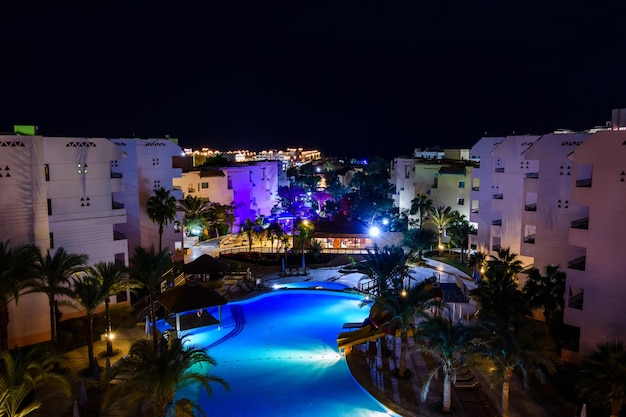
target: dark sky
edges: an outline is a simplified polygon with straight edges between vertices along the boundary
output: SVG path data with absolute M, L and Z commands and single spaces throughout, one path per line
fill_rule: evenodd
M 545 133 L 559 128 L 584 129 L 606 123 L 613 108 L 626 107 L 626 7 L 619 2 L 550 0 L 517 2 L 503 0 L 461 1 L 344 1 L 236 2 L 204 2 L 203 8 L 159 7 L 151 3 L 115 8 L 107 3 L 82 2 L 77 6 L 58 5 L 9 10 L 0 5 L 0 131 L 9 132 L 14 124 L 34 124 L 46 136 L 177 137 L 182 147 L 207 147 L 223 150 L 242 148 L 255 150 L 293 146 L 317 148 L 328 155 L 408 155 L 415 146 L 470 147 L 483 135 Z

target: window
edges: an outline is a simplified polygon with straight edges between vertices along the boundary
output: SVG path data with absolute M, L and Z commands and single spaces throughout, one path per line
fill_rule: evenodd
M 54 237 L 52 232 L 49 233 L 49 238 L 50 248 L 53 249 L 54 247 Z
M 45 176 L 45 181 L 50 181 L 50 175 L 49 164 L 45 164 L 44 168 Z
M 232 177 L 230 176 L 228 176 L 227 182 L 227 186 L 229 190 L 232 190 L 233 188 L 232 181 Z
M 465 181 L 459 181 L 458 188 L 465 188 Z
M 202 182 L 201 184 L 201 188 L 204 189 L 208 189 L 209 187 L 209 183 L 207 182 Z
M 457 200 L 457 204 L 460 205 L 464 205 L 464 198 L 458 198 Z
M 47 199 L 47 207 L 48 215 L 52 215 L 52 204 L 51 199 Z

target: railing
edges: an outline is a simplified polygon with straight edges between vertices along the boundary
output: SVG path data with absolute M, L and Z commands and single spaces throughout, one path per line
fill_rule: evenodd
M 474 186 L 470 189 L 473 191 L 479 191 L 480 186 L 479 188 L 479 186 Z
M 495 168 L 495 172 L 498 173 L 504 173 L 505 171 L 504 167 L 497 167 L 499 168 Z
M 471 212 L 477 214 L 475 213 L 479 213 L 479 211 L 476 207 L 475 209 L 472 209 Z
M 589 221 L 589 217 L 577 220 L 571 222 L 571 228 L 588 230 Z
M 503 193 L 497 193 L 499 194 L 494 194 L 492 195 L 492 199 L 496 199 L 501 200 L 503 199 Z
M 500 250 L 501 249 L 501 245 L 499 244 L 494 244 L 492 247 L 492 251 L 495 251 L 496 252 Z
M 115 241 L 122 240 L 126 240 L 126 235 L 120 232 L 114 230 L 113 232 L 113 236 Z
M 568 307 L 580 310 L 582 310 L 583 306 L 584 293 L 582 292 L 568 299 Z
M 525 207 L 525 211 L 537 212 L 537 203 L 533 203 L 531 204 L 526 204 Z
M 535 242 L 535 234 L 531 234 L 523 237 L 523 242 L 526 243 L 534 244 Z
M 530 172 L 532 173 L 527 173 L 525 174 L 525 178 L 528 178 L 535 179 L 539 178 L 539 173 L 537 172 Z
M 582 256 L 582 257 L 577 258 L 568 262 L 568 268 L 577 270 L 581 270 L 583 271 L 585 270 L 586 262 L 586 256 Z
M 576 187 L 584 187 L 588 188 L 592 186 L 592 180 L 593 179 L 590 178 L 586 179 L 576 180 Z
M 195 188 L 188 188 L 187 192 L 190 193 L 195 193 L 196 189 L 195 191 Z
M 184 273 L 182 273 L 180 274 L 174 278 L 174 287 L 185 284 L 186 278 Z
M 498 226 L 502 226 L 502 220 L 500 219 L 496 220 L 493 220 L 491 223 L 491 225 Z
M 122 203 L 118 203 L 120 202 L 113 201 L 112 204 L 112 209 L 115 210 L 120 209 L 124 209 L 125 205 Z
M 121 173 L 115 172 L 111 172 L 110 174 L 110 178 L 123 178 L 123 174 Z

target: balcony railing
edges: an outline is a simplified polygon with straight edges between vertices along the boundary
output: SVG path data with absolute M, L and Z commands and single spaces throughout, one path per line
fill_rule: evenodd
M 504 167 L 497 167 L 499 168 L 495 168 L 495 172 L 498 173 L 503 173 L 505 172 Z
M 122 203 L 118 203 L 120 202 L 113 201 L 112 204 L 112 209 L 115 210 L 120 209 L 124 209 L 125 205 Z
M 590 178 L 586 179 L 576 180 L 576 187 L 584 187 L 588 188 L 592 186 L 592 180 L 593 179 Z
M 491 223 L 492 225 L 497 226 L 502 226 L 502 220 L 500 219 L 496 219 L 498 220 L 493 220 Z
M 539 173 L 537 172 L 532 172 L 530 173 L 526 173 L 525 178 L 530 178 L 535 179 L 539 178 Z
M 496 252 L 500 250 L 501 249 L 501 245 L 499 244 L 494 244 L 492 247 L 492 251 L 495 251 Z
M 586 262 L 586 256 L 582 256 L 582 257 L 577 258 L 568 262 L 568 268 L 577 270 L 581 270 L 583 271 L 585 270 Z
M 475 214 L 479 213 L 479 209 L 478 208 L 474 208 L 470 210 L 472 211 L 471 212 Z
M 479 188 L 479 186 L 475 186 L 470 189 L 473 191 L 479 191 L 480 186 Z
M 535 234 L 531 234 L 531 235 L 524 236 L 523 241 L 525 243 L 534 244 L 535 242 Z
M 123 178 L 123 174 L 121 173 L 115 172 L 111 172 L 110 174 L 110 178 Z
M 195 188 L 188 188 L 188 193 L 195 193 L 196 189 L 195 191 Z
M 589 221 L 589 217 L 577 220 L 571 222 L 571 228 L 588 230 Z
M 535 203 L 531 203 L 533 204 L 526 204 L 525 207 L 525 211 L 529 211 L 533 212 L 537 211 L 537 204 Z
M 126 235 L 120 232 L 114 230 L 113 233 L 114 240 L 126 240 Z
M 497 193 L 499 194 L 494 194 L 492 195 L 492 199 L 496 199 L 501 200 L 503 199 L 503 193 Z

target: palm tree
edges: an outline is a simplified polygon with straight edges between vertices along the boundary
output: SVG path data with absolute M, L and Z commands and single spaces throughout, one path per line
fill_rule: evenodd
M 275 222 L 270 223 L 267 229 L 266 228 L 266 233 L 268 238 L 271 242 L 271 249 L 273 253 L 274 251 L 274 242 L 275 240 L 279 240 L 279 242 L 281 238 L 285 233 L 284 229 L 281 226 L 279 222 L 275 221 Z
M 623 341 L 617 340 L 598 344 L 597 349 L 592 352 L 590 356 L 583 360 L 579 369 L 576 387 L 581 397 L 588 401 L 593 405 L 610 409 L 610 417 L 618 417 L 626 401 L 626 349 Z
M 478 282 L 482 279 L 482 275 L 485 271 L 487 264 L 488 254 L 484 251 L 480 250 L 476 251 L 469 256 L 468 266 L 473 269 L 473 276 L 476 282 Z
M 308 220 L 303 220 L 297 223 L 296 228 L 298 231 L 298 238 L 300 241 L 301 245 L 302 267 L 305 268 L 305 254 L 304 250 L 306 241 L 308 241 L 313 235 L 314 227 L 312 223 Z
M 249 248 L 249 252 L 251 252 L 254 237 L 258 232 L 262 225 L 262 219 L 258 218 L 254 221 L 248 218 L 242 225 L 240 229 L 241 233 L 245 234 L 248 240 Z
M 127 409 L 147 403 L 151 406 L 151 416 L 165 417 L 170 409 L 178 402 L 190 404 L 201 415 L 206 417 L 206 414 L 195 401 L 185 398 L 176 398 L 176 392 L 193 384 L 199 384 L 208 395 L 212 394 L 210 383 L 218 383 L 228 390 L 228 384 L 222 379 L 208 374 L 208 367 L 216 365 L 216 361 L 203 349 L 192 346 L 186 346 L 184 338 L 156 351 L 150 348 L 149 343 L 142 339 L 133 344 L 127 358 L 118 362 L 118 366 L 112 367 L 110 371 L 105 374 L 105 382 L 122 376 L 123 382 L 112 385 L 105 394 L 101 410 L 105 410 L 118 401 L 122 402 Z
M 150 220 L 159 226 L 159 252 L 162 252 L 162 238 L 164 226 L 174 221 L 176 216 L 177 206 L 177 202 L 176 198 L 170 195 L 170 191 L 162 187 L 154 190 L 154 195 L 148 198 L 146 205 L 146 211 Z
M 432 211 L 434 208 L 432 200 L 426 195 L 422 194 L 418 194 L 412 201 L 411 199 L 411 205 L 410 209 L 409 214 L 413 215 L 417 214 L 419 218 L 419 228 L 422 229 L 424 224 L 424 219 L 428 213 Z
M 423 252 L 424 248 L 431 246 L 437 241 L 436 233 L 434 230 L 427 228 L 411 228 L 406 231 L 404 235 L 404 244 L 413 250 L 417 252 L 417 261 L 422 263 L 423 259 Z
M 517 255 L 511 252 L 507 249 L 501 249 L 498 253 L 499 257 L 493 257 L 487 263 L 487 269 L 482 280 L 478 282 L 477 288 L 471 291 L 471 296 L 476 301 L 478 308 L 476 315 L 480 318 L 484 316 L 496 315 L 506 320 L 510 318 L 516 319 L 530 315 L 530 311 L 525 297 L 518 287 L 517 280 L 517 275 L 521 270 L 521 262 L 516 259 Z
M 56 356 L 47 346 L 41 345 L 26 350 L 0 351 L 0 416 L 13 417 L 23 417 L 40 408 L 42 403 L 32 399 L 36 389 L 46 382 L 54 382 L 66 396 L 70 397 L 70 387 L 66 378 L 52 371 L 51 367 L 59 361 Z
M 460 260 L 462 264 L 464 260 L 465 249 L 468 249 L 469 239 L 469 234 L 476 234 L 476 228 L 468 221 L 464 215 L 459 215 L 452 223 L 449 229 L 451 233 L 451 239 L 455 246 L 460 248 L 461 258 Z
M 72 277 L 76 274 L 86 271 L 86 264 L 88 260 L 88 255 L 84 254 L 73 254 L 67 253 L 63 247 L 58 247 L 53 256 L 48 248 L 45 255 L 37 248 L 36 255 L 37 260 L 34 266 L 34 273 L 32 278 L 29 283 L 27 293 L 44 293 L 48 298 L 50 321 L 51 340 L 53 344 L 57 344 L 57 330 L 59 317 L 57 317 L 58 304 L 56 298 L 61 295 L 72 296 L 72 291 L 70 287 Z
M 88 327 L 87 343 L 88 351 L 89 369 L 93 370 L 94 364 L 93 319 L 97 308 L 104 303 L 108 296 L 103 290 L 101 277 L 97 275 L 84 275 L 73 279 L 73 297 L 78 303 L 85 314 Z
M 177 209 L 183 212 L 182 244 L 182 250 L 184 254 L 184 244 L 185 230 L 192 230 L 196 229 L 204 231 L 204 229 L 208 227 L 208 222 L 207 218 L 210 212 L 211 204 L 208 199 L 189 195 L 186 198 L 177 202 Z
M 158 253 L 155 252 L 154 246 L 151 246 L 150 251 L 140 247 L 136 247 L 133 255 L 130 261 L 131 266 L 128 272 L 132 282 L 136 285 L 147 290 L 149 304 L 153 345 L 154 350 L 156 351 L 158 342 L 156 328 L 156 317 L 154 305 L 157 293 L 160 289 L 159 287 L 168 271 L 172 269 L 172 262 L 169 252 L 165 250 Z
M 107 327 L 106 332 L 107 352 L 107 356 L 113 356 L 112 340 L 111 335 L 112 331 L 109 308 L 110 306 L 110 298 L 120 292 L 129 289 L 137 288 L 138 284 L 129 280 L 129 275 L 127 270 L 124 266 L 116 264 L 115 262 L 99 262 L 88 270 L 88 274 L 98 280 L 101 286 L 101 290 L 104 294 L 105 312 L 105 322 Z
M 404 289 L 404 280 L 408 275 L 407 257 L 401 247 L 393 245 L 391 246 L 384 246 L 382 249 L 375 245 L 373 250 L 368 248 L 365 257 L 365 274 L 375 282 L 375 290 L 374 295 L 381 297 L 385 297 L 390 293 L 397 295 Z
M 441 255 L 443 236 L 445 230 L 450 223 L 458 216 L 458 212 L 452 211 L 451 207 L 447 207 L 439 206 L 440 207 L 433 208 L 429 211 L 430 215 L 428 221 L 436 227 L 438 231 L 438 247 Z
M 545 326 L 540 323 L 530 319 L 515 320 L 514 318 L 504 319 L 495 315 L 481 319 L 482 332 L 476 340 L 482 341 L 474 346 L 473 352 L 483 361 L 483 366 L 488 370 L 491 381 L 495 384 L 502 383 L 502 417 L 509 417 L 509 404 L 510 384 L 514 370 L 518 370 L 522 378 L 523 386 L 526 387 L 528 375 L 532 373 L 542 382 L 545 377 L 544 371 L 553 373 L 559 360 L 553 340 L 549 335 Z
M 13 300 L 17 303 L 20 293 L 25 287 L 30 276 L 30 269 L 34 263 L 36 247 L 29 245 L 19 245 L 14 247 L 10 247 L 10 240 L 0 242 L 0 351 L 8 350 L 8 334 L 9 314 L 8 305 Z
M 539 270 L 535 268 L 530 269 L 528 273 L 528 279 L 524 286 L 523 291 L 527 298 L 530 308 L 538 309 L 543 308 L 544 319 L 547 323 L 551 323 L 557 316 L 561 317 L 556 321 L 561 322 L 564 305 L 565 282 L 566 276 L 565 272 L 559 271 L 559 265 L 547 265 L 545 268 L 545 276 L 542 276 Z
M 443 403 L 441 411 L 447 413 L 451 411 L 451 399 L 452 385 L 455 381 L 457 372 L 466 366 L 466 360 L 471 351 L 471 347 L 476 336 L 476 332 L 473 326 L 467 326 L 459 322 L 455 323 L 437 315 L 420 324 L 416 340 L 415 351 L 427 353 L 435 359 L 437 364 L 428 375 L 421 392 L 422 401 L 425 401 L 433 379 L 437 378 L 440 372 L 444 374 L 443 389 Z

